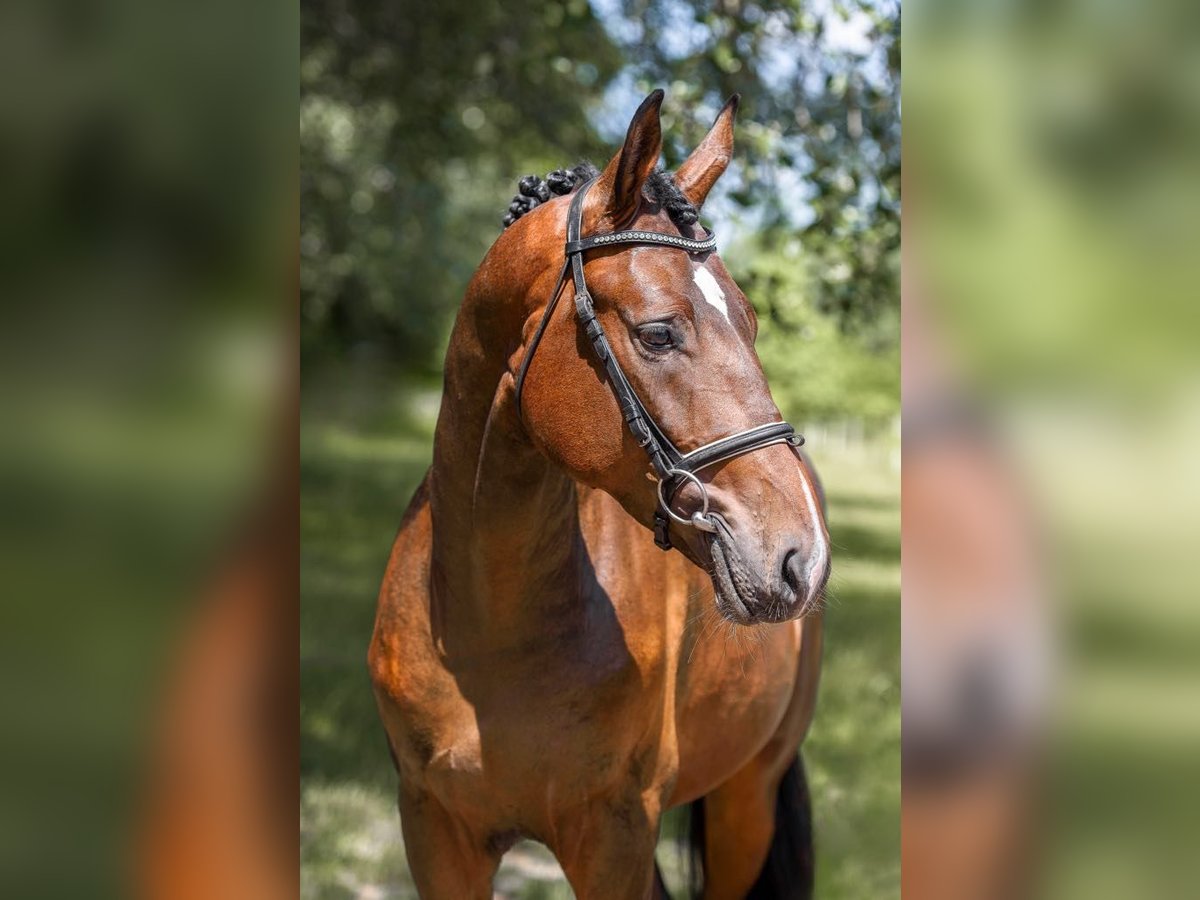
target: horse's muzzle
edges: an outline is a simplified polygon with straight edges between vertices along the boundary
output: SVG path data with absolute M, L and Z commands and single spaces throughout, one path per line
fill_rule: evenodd
M 749 565 L 726 521 L 720 514 L 713 514 L 717 529 L 708 541 L 711 558 L 710 574 L 714 584 L 718 609 L 726 618 L 739 624 L 776 623 L 798 618 L 821 607 L 830 568 L 830 560 L 823 543 L 817 542 L 806 548 L 800 541 L 785 542 L 785 548 L 776 559 L 756 566 Z

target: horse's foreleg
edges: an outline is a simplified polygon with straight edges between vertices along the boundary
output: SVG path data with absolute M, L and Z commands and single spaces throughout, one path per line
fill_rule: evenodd
M 422 900 L 492 900 L 492 879 L 499 863 L 499 854 L 488 848 L 486 843 L 451 815 L 430 793 L 401 787 L 399 803 L 406 854 L 414 881 Z
M 704 900 L 740 900 L 746 896 L 755 882 L 767 858 L 775 830 L 776 793 L 782 771 L 776 760 L 761 754 L 704 798 Z
M 658 801 L 637 796 L 624 798 L 616 797 L 595 802 L 560 828 L 553 849 L 577 898 L 584 900 L 650 900 L 656 897 L 655 850 L 658 834 L 660 807 Z
M 743 898 L 755 887 L 755 896 L 809 897 L 813 867 L 807 788 L 797 750 L 811 723 L 815 703 L 822 643 L 822 621 L 817 616 L 805 620 L 796 687 L 789 708 L 775 735 L 750 762 L 703 798 L 704 824 L 705 900 Z M 769 857 L 777 864 L 782 859 L 791 872 L 763 871 Z M 772 878 L 785 884 L 771 886 Z

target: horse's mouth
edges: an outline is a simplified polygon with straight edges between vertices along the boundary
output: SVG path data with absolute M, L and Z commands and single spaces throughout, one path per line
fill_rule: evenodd
M 718 531 L 709 538 L 709 546 L 711 561 L 710 574 L 713 584 L 718 611 L 727 619 L 741 625 L 753 624 L 757 619 L 748 610 L 753 604 L 753 590 L 741 564 L 734 551 L 732 537 L 723 518 L 714 515 Z
M 737 551 L 737 545 L 727 523 L 721 516 L 713 514 L 717 529 L 708 539 L 710 563 L 708 570 L 713 583 L 717 610 L 724 618 L 739 625 L 756 625 L 777 624 L 801 617 L 818 607 L 820 601 L 808 601 L 798 607 L 783 598 L 761 593 L 763 587 L 754 577 Z

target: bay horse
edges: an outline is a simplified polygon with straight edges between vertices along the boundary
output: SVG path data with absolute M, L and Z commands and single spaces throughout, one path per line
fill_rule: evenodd
M 555 194 L 531 188 L 532 202 L 518 203 L 470 283 L 450 338 L 431 467 L 404 515 L 384 578 L 367 662 L 399 780 L 399 811 L 410 870 L 423 899 L 489 898 L 500 856 L 522 837 L 541 841 L 554 853 L 577 897 L 642 899 L 666 893 L 654 857 L 663 812 L 689 803 L 704 898 L 810 897 L 813 865 L 807 791 L 797 750 L 813 717 L 821 651 L 822 603 L 831 560 L 819 484 L 773 401 L 754 348 L 755 314 L 696 221 L 696 213 L 732 158 L 736 94 L 673 177 L 655 168 L 661 149 L 660 90 L 639 106 L 621 147 L 603 170 L 551 173 Z M 574 303 L 557 302 L 574 281 Z

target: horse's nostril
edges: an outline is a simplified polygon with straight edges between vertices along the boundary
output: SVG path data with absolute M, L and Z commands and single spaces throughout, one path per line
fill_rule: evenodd
M 804 600 L 807 594 L 808 580 L 804 555 L 797 549 L 793 548 L 786 553 L 783 562 L 783 579 L 786 585 L 791 588 L 793 597 L 796 602 L 800 602 Z
M 808 604 L 821 594 L 829 573 L 829 560 L 823 546 L 819 543 L 810 549 L 804 550 L 797 548 L 790 549 L 784 556 L 782 573 L 784 583 L 790 590 L 790 601 L 795 604 Z

